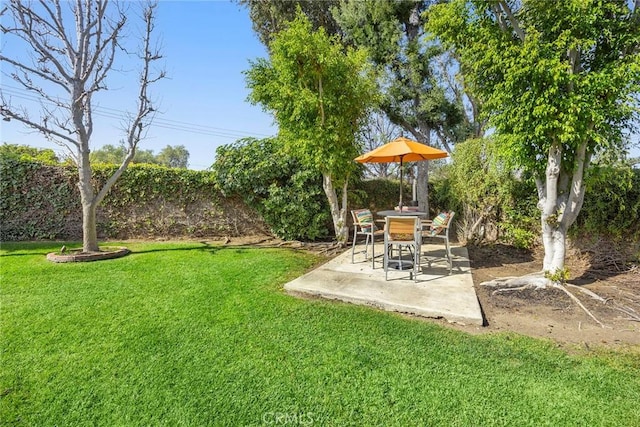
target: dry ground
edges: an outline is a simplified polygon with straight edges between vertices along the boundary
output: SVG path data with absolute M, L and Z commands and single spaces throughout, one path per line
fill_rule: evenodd
M 604 326 L 600 326 L 563 292 L 558 289 L 516 291 L 496 294 L 492 290 L 479 284 L 498 277 L 518 276 L 541 270 L 542 253 L 522 250 L 500 245 L 478 247 L 468 246 L 474 282 L 487 325 L 481 329 L 485 331 L 512 331 L 530 336 L 551 338 L 561 344 L 579 344 L 587 348 L 595 346 L 615 347 L 640 345 L 640 322 L 631 319 L 640 315 L 640 268 L 632 265 L 623 266 L 613 263 L 595 268 L 592 261 L 574 251 L 569 253 L 567 263 L 571 276 L 569 283 L 585 288 L 604 298 L 607 303 L 599 302 L 574 288 L 569 288 Z
M 519 276 L 541 270 L 543 254 L 539 251 L 520 250 L 513 247 L 501 245 L 485 246 L 468 246 L 473 278 L 477 294 L 485 319 L 485 326 L 446 325 L 476 334 L 510 331 L 528 336 L 552 339 L 561 346 L 589 349 L 600 347 L 615 348 L 630 347 L 640 351 L 640 322 L 625 314 L 621 309 L 640 317 L 640 266 L 621 266 L 612 261 L 595 267 L 593 261 L 575 251 L 570 251 L 567 258 L 567 265 L 571 274 L 570 283 L 586 288 L 606 299 L 606 303 L 597 301 L 574 288 L 570 289 L 605 327 L 600 326 L 563 292 L 557 289 L 516 291 L 494 294 L 492 290 L 479 285 L 483 282 L 500 277 Z M 329 244 L 308 244 L 296 242 L 284 242 L 267 237 L 233 238 L 227 244 L 245 244 L 290 247 L 317 252 L 330 257 L 340 253 Z

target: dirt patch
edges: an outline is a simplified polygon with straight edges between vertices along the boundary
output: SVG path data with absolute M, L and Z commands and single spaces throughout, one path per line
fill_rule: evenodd
M 486 321 L 486 326 L 481 328 L 461 327 L 471 332 L 478 333 L 511 331 L 530 336 L 549 338 L 561 344 L 579 344 L 587 348 L 595 346 L 615 347 L 640 345 L 640 322 L 631 320 L 633 315 L 640 316 L 640 269 L 633 265 L 611 270 L 593 270 L 590 261 L 576 252 L 568 254 L 566 265 L 571 273 L 570 283 L 591 291 L 604 298 L 606 302 L 597 301 L 576 288 L 569 288 L 605 327 L 603 328 L 591 318 L 567 295 L 559 289 L 534 290 L 530 289 L 496 294 L 494 290 L 479 285 L 483 282 L 502 277 L 518 276 L 539 271 L 542 265 L 542 253 L 538 251 L 527 251 L 501 245 L 468 247 L 475 287 Z
M 123 257 L 131 252 L 125 247 L 103 247 L 100 251 L 90 252 L 85 252 L 80 249 L 78 250 L 67 250 L 63 245 L 63 249 L 59 252 L 48 253 L 46 257 L 49 261 L 59 263 L 82 262 L 88 262 L 113 259 Z

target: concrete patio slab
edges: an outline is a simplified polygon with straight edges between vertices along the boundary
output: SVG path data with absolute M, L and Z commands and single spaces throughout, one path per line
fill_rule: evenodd
M 286 291 L 292 294 L 299 294 L 339 300 L 351 303 L 374 306 L 389 311 L 393 311 L 431 318 L 443 318 L 450 322 L 483 325 L 482 312 L 475 292 L 466 247 L 452 247 L 453 261 L 453 270 L 450 276 L 443 246 L 423 244 L 422 249 L 422 271 L 417 277 L 417 282 L 410 278 L 409 271 L 390 271 L 386 281 L 381 257 L 376 259 L 375 269 L 370 260 L 365 262 L 363 254 L 356 254 L 355 263 L 351 263 L 351 249 L 312 271 L 284 285 Z M 356 247 L 356 251 L 364 249 Z M 430 266 L 425 260 L 431 261 Z

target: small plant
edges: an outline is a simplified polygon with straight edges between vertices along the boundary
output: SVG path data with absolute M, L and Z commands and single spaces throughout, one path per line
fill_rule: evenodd
M 517 226 L 509 223 L 504 223 L 500 225 L 502 225 L 505 239 L 516 247 L 520 249 L 531 249 L 535 245 L 537 234 L 531 231 Z
M 570 273 L 569 269 L 565 267 L 555 270 L 555 272 L 545 271 L 545 278 L 546 278 L 556 283 L 564 284 L 569 279 Z

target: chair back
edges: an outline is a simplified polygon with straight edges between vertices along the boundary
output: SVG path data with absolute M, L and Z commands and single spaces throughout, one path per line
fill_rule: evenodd
M 375 231 L 375 224 L 373 220 L 373 215 L 369 209 L 360 209 L 356 210 L 352 210 L 351 212 L 355 228 L 357 226 L 358 231 L 368 233 Z
M 439 234 L 443 231 L 448 235 L 449 227 L 454 216 L 456 212 L 450 211 L 452 212 L 442 212 L 437 215 L 433 220 L 431 224 L 431 228 L 430 233 L 431 236 L 435 236 Z
M 420 218 L 416 216 L 388 216 L 384 219 L 386 220 L 385 229 L 385 236 L 394 241 L 409 241 L 418 240 L 420 225 Z

